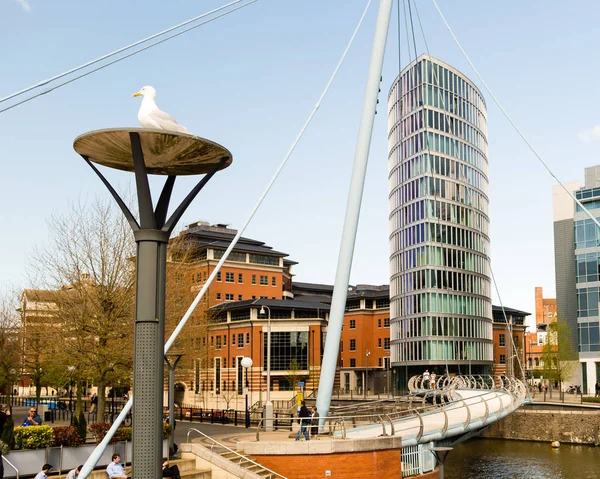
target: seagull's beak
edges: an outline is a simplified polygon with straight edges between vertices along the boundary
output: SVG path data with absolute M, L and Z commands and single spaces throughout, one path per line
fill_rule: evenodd
M 135 93 L 134 92 L 133 97 L 137 97 L 142 95 L 139 91 Z

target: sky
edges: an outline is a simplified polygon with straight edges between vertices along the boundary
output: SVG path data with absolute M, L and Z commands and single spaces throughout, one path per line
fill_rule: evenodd
M 145 52 L 0 114 L 1 205 L 3 234 L 0 243 L 0 290 L 26 288 L 32 250 L 47 243 L 50 216 L 65 213 L 70 202 L 110 197 L 98 179 L 72 148 L 73 139 L 84 132 L 103 128 L 137 126 L 138 99 L 131 95 L 146 84 L 157 88 L 157 104 L 195 134 L 222 144 L 233 153 L 233 165 L 215 176 L 184 215 L 178 229 L 199 220 L 241 227 L 317 101 L 366 5 L 366 0 L 262 0 Z M 511 0 L 496 2 L 438 0 L 443 13 L 481 75 L 519 128 L 561 181 L 583 180 L 583 168 L 599 164 L 600 126 L 597 89 L 600 2 L 582 0 L 572 3 Z M 297 281 L 333 284 L 378 4 L 375 0 L 335 82 L 285 169 L 244 235 L 267 243 L 299 263 L 294 269 Z M 555 295 L 551 188 L 555 181 L 531 153 L 486 92 L 444 26 L 431 1 L 416 0 L 431 54 L 463 72 L 481 88 L 488 105 L 488 126 L 492 267 L 503 305 L 534 313 L 534 288 L 541 285 L 547 298 Z M 0 98 L 226 3 L 222 0 L 116 1 L 95 2 L 24 0 L 0 0 L 2 60 L 0 64 Z M 376 115 L 351 279 L 351 284 L 387 284 L 389 280 L 387 177 L 387 95 L 401 65 L 410 59 L 402 10 L 399 51 L 397 13 L 394 8 L 387 43 L 379 110 Z M 121 191 L 133 190 L 132 175 L 121 172 L 106 173 Z M 177 182 L 174 201 L 181 200 L 195 181 L 184 177 Z M 420 30 L 416 30 L 418 54 L 426 51 Z

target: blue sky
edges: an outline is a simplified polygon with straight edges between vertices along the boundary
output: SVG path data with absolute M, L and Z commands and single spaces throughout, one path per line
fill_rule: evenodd
M 108 195 L 99 181 L 72 149 L 73 138 L 84 132 L 99 128 L 137 126 L 138 100 L 130 96 L 142 86 L 153 85 L 158 91 L 157 103 L 193 133 L 221 143 L 234 153 L 233 165 L 215 177 L 185 214 L 181 225 L 200 220 L 240 227 L 317 100 L 366 4 L 366 0 L 260 0 L 249 7 L 0 115 L 0 154 L 3 177 L 0 199 L 4 231 L 0 243 L 0 288 L 26 287 L 28 258 L 35 246 L 46 243 L 49 216 L 65 211 L 70 201 Z M 473 62 L 520 128 L 561 180 L 583 179 L 583 168 L 600 163 L 596 155 L 600 139 L 596 85 L 600 70 L 596 54 L 600 3 L 580 0 L 567 10 L 562 2 L 492 2 L 439 0 L 440 6 Z M 297 262 L 297 281 L 333 283 L 377 8 L 375 1 L 336 81 L 291 160 L 245 235 L 265 241 Z M 173 0 L 78 2 L 74 1 L 0 0 L 2 59 L 0 63 L 1 97 L 225 3 L 225 0 L 196 2 Z M 555 183 L 529 151 L 484 90 L 488 102 L 492 263 L 504 305 L 534 313 L 534 286 L 543 286 L 547 297 L 554 294 L 551 186 Z M 394 10 L 384 68 L 380 109 L 376 119 L 351 283 L 388 283 L 387 128 L 387 92 L 398 71 L 397 24 Z M 449 63 L 480 84 L 428 0 L 417 1 L 432 55 Z M 132 178 L 123 172 L 107 175 L 123 189 L 130 188 Z M 177 199 L 181 199 L 193 182 L 191 178 L 178 182 Z M 401 55 L 405 64 L 409 54 L 403 30 Z M 424 52 L 422 37 L 417 31 L 418 53 Z

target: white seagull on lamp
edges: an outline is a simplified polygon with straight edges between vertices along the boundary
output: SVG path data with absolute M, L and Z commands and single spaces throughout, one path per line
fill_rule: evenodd
M 133 97 L 144 96 L 138 113 L 138 120 L 143 127 L 148 128 L 153 128 L 184 133 L 188 133 L 188 130 L 184 127 L 178 124 L 177 121 L 168 114 L 160 110 L 157 106 L 155 101 L 156 95 L 156 90 L 151 86 L 145 86 L 137 92 L 133 94 Z

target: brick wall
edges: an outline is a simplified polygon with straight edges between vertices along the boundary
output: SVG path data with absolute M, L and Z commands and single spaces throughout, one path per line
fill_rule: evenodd
M 388 478 L 401 478 L 401 452 L 398 448 L 394 450 L 386 450 L 345 453 L 294 455 L 252 455 L 252 459 L 275 471 L 287 477 L 297 479 L 312 479 L 328 477 L 343 479 Z M 326 471 L 330 471 L 330 475 L 326 475 Z M 437 477 L 437 471 L 435 476 L 428 477 Z

